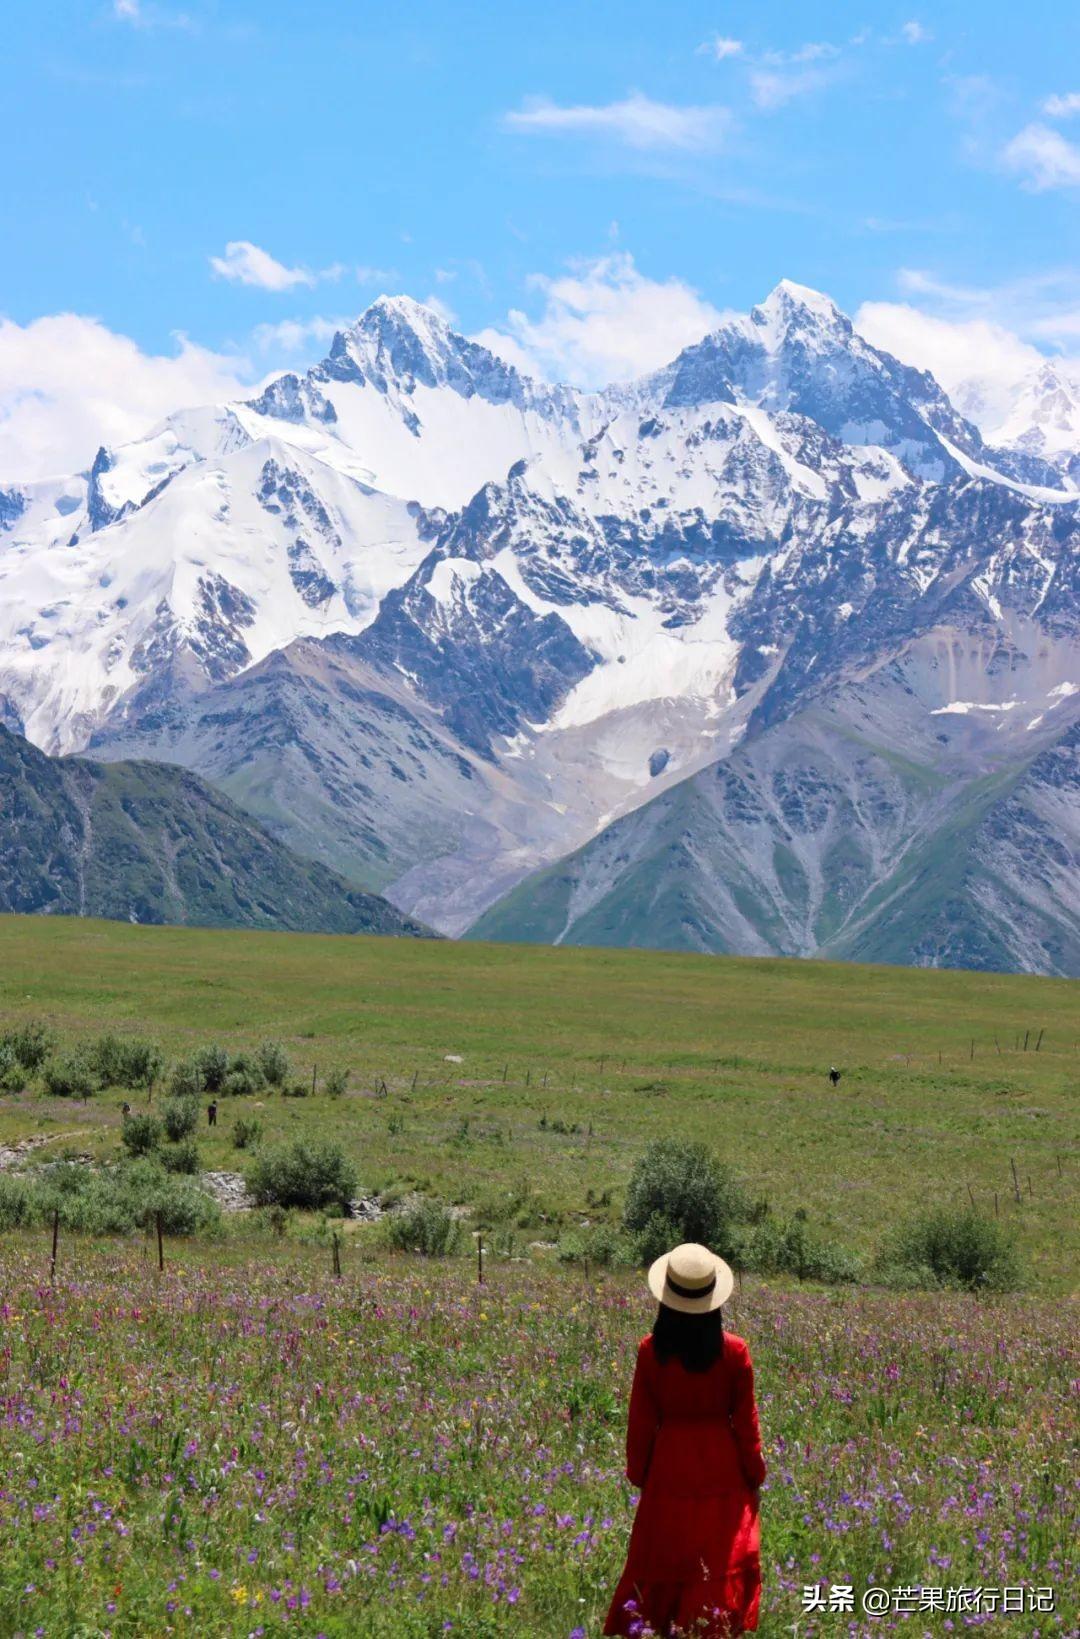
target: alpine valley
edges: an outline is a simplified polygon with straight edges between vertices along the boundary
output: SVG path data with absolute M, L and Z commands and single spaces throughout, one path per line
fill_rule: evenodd
M 50 755 L 112 761 L 181 764 L 290 849 L 361 890 L 381 894 L 408 917 L 454 936 L 806 955 L 1080 975 L 1080 413 L 1076 391 L 1047 364 L 985 435 L 932 379 L 869 345 L 827 297 L 785 281 L 748 315 L 733 317 L 654 375 L 593 394 L 531 380 L 406 297 L 379 299 L 306 375 L 284 374 L 253 400 L 178 412 L 134 445 L 101 449 L 83 474 L 0 489 L 0 722 Z

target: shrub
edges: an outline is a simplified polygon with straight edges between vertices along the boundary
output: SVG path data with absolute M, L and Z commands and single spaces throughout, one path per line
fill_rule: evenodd
M 876 1268 L 887 1283 L 973 1290 L 1011 1290 L 1021 1285 L 1021 1267 L 1013 1244 L 997 1222 L 968 1208 L 955 1209 L 942 1208 L 917 1213 L 901 1224 L 883 1244 L 876 1259 Z
M 161 1140 L 161 1126 L 156 1117 L 143 1113 L 128 1116 L 124 1121 L 122 1129 L 122 1140 L 129 1154 L 136 1157 L 149 1155 L 159 1147 Z
M 559 1239 L 557 1255 L 560 1262 L 600 1268 L 611 1268 L 635 1263 L 638 1255 L 638 1243 L 636 1239 L 630 1239 L 612 1226 L 603 1224 L 588 1230 L 577 1231 Z M 662 1250 L 670 1249 L 673 1242 L 667 1240 Z
M 0 1092 L 18 1093 L 24 1090 L 28 1077 L 10 1044 L 0 1041 Z
M 10 1049 L 15 1059 L 22 1069 L 32 1074 L 40 1069 L 53 1051 L 53 1035 L 42 1021 L 29 1021 L 8 1031 L 0 1039 L 0 1044 Z
M 814 1280 L 832 1284 L 856 1281 L 859 1276 L 859 1264 L 853 1255 L 837 1244 L 820 1240 L 811 1233 L 804 1218 L 797 1215 L 784 1222 L 773 1222 L 762 1214 L 752 1228 L 745 1233 L 735 1251 L 737 1267 L 761 1274 L 789 1273 L 801 1280 Z
M 47 1093 L 57 1097 L 76 1097 L 87 1098 L 97 1089 L 99 1082 L 87 1057 L 77 1054 L 51 1059 L 45 1066 L 43 1078 Z
M 308 1083 L 304 1080 L 294 1080 L 282 1086 L 282 1096 L 288 1098 L 306 1098 L 310 1091 Z
M 384 1234 L 389 1245 L 398 1250 L 415 1252 L 425 1256 L 440 1257 L 452 1255 L 460 1246 L 462 1235 L 462 1225 L 446 1204 L 431 1200 L 422 1200 L 384 1219 Z
M 331 1068 L 324 1078 L 324 1089 L 327 1095 L 332 1098 L 339 1098 L 346 1092 L 349 1078 L 349 1070 L 339 1068 Z
M 166 1171 L 172 1174 L 193 1175 L 199 1171 L 199 1155 L 196 1141 L 191 1137 L 183 1137 L 178 1141 L 162 1147 L 158 1153 L 158 1158 Z
M 122 1038 L 107 1033 L 99 1038 L 89 1050 L 88 1058 L 102 1086 L 111 1086 L 132 1089 L 152 1087 L 160 1076 L 164 1061 L 160 1049 L 152 1042 L 138 1038 Z
M 316 1142 L 297 1140 L 291 1144 L 257 1156 L 247 1178 L 249 1191 L 260 1205 L 319 1209 L 337 1207 L 343 1212 L 357 1191 L 355 1170 L 338 1145 L 328 1141 Z
M 211 1093 L 215 1093 L 223 1090 L 225 1080 L 230 1068 L 230 1057 L 224 1048 L 216 1044 L 207 1044 L 195 1051 L 189 1063 L 198 1075 L 200 1090 Z
M 0 1232 L 28 1226 L 35 1221 L 33 1201 L 29 1185 L 23 1178 L 0 1174 Z
M 42 1169 L 28 1185 L 30 1221 L 47 1223 L 57 1209 L 62 1226 L 71 1231 L 92 1234 L 124 1234 L 140 1227 L 152 1228 L 160 1211 L 163 1231 L 174 1236 L 211 1232 L 220 1227 L 220 1210 L 214 1201 L 190 1181 L 170 1177 L 155 1161 L 143 1158 L 100 1170 L 57 1163 Z
M 234 1147 L 241 1150 L 253 1148 L 257 1145 L 262 1135 L 262 1123 L 256 1120 L 239 1117 L 235 1122 L 232 1129 L 232 1142 Z
M 253 1058 L 266 1083 L 271 1086 L 280 1086 L 288 1079 L 290 1068 L 289 1060 L 282 1044 L 272 1041 L 264 1041 L 257 1050 Z
M 641 1257 L 643 1261 L 681 1242 L 698 1242 L 725 1256 L 735 1246 L 735 1226 L 747 1217 L 748 1207 L 740 1186 L 703 1144 L 679 1139 L 661 1139 L 651 1144 L 636 1164 L 628 1187 L 623 1220 L 625 1230 L 641 1239 Z M 662 1221 L 675 1238 L 654 1250 Z
M 169 1092 L 172 1097 L 197 1099 L 201 1094 L 203 1085 L 201 1073 L 194 1059 L 177 1061 L 172 1068 L 169 1079 Z
M 243 1054 L 236 1054 L 228 1062 L 228 1068 L 221 1085 L 221 1091 L 230 1096 L 250 1096 L 262 1090 L 265 1084 L 263 1073 L 254 1056 Z
M 175 1144 L 195 1133 L 199 1115 L 199 1104 L 195 1098 L 188 1096 L 173 1097 L 166 1101 L 162 1109 L 162 1121 L 166 1137 Z

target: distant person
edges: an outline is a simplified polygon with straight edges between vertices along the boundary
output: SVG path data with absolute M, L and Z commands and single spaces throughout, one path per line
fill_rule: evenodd
M 641 1490 L 626 1563 L 603 1630 L 606 1635 L 633 1635 L 645 1625 L 657 1635 L 692 1634 L 699 1639 L 728 1639 L 757 1628 L 760 1596 L 759 1491 L 765 1477 L 750 1355 L 744 1340 L 723 1330 L 721 1306 L 732 1290 L 734 1276 L 725 1262 L 702 1245 L 685 1244 L 658 1259 L 649 1269 L 648 1286 L 660 1304 L 652 1332 L 640 1343 L 630 1399 L 627 1438 L 627 1479 Z
M 122 1118 L 127 1119 L 131 1113 L 131 1106 L 129 1102 L 124 1100 L 121 1107 Z
M 215 1127 L 217 1123 L 218 1108 L 216 1099 L 212 1099 L 207 1106 L 208 1127 Z
M 831 1065 L 829 1072 L 829 1080 L 833 1087 L 837 1086 L 841 1078 L 841 1072 L 835 1065 Z

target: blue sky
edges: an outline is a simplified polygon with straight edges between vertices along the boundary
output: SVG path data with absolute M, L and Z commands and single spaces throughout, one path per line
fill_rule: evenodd
M 321 354 L 328 330 L 386 289 L 438 300 L 466 332 L 506 338 L 505 351 L 537 368 L 590 382 L 656 364 L 726 308 L 748 308 L 784 276 L 824 289 L 887 344 L 953 372 L 993 355 L 1004 373 L 1039 349 L 1080 354 L 1080 8 L 1060 0 L 902 5 L 739 3 L 421 3 L 399 6 L 270 0 L 54 0 L 47 8 L 15 1 L 5 12 L 3 184 L 0 195 L 0 479 L 18 462 L 47 469 L 111 402 L 117 429 L 164 411 L 168 395 L 199 396 Z M 92 401 L 49 432 L 49 404 L 61 402 L 65 351 L 70 369 L 86 370 Z

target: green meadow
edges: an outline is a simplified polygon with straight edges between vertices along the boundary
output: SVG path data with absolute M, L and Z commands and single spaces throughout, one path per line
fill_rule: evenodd
M 40 1018 L 70 1047 L 105 1031 L 150 1036 L 177 1059 L 210 1040 L 234 1050 L 278 1039 L 315 1097 L 221 1099 L 218 1128 L 198 1132 L 202 1166 L 243 1172 L 248 1157 L 231 1145 L 237 1115 L 259 1119 L 266 1143 L 300 1134 L 332 1137 L 354 1158 L 364 1193 L 421 1191 L 470 1208 L 473 1226 L 504 1217 L 509 1195 L 525 1241 L 552 1241 L 581 1222 L 617 1221 L 630 1168 L 649 1140 L 669 1134 L 703 1139 L 776 1211 L 804 1210 L 814 1230 L 858 1252 L 868 1253 L 891 1224 L 919 1205 L 973 1203 L 1014 1232 L 1034 1289 L 1053 1295 L 1071 1290 L 1075 1279 L 1077 1127 L 1080 1085 L 1080 991 L 1075 983 L 1018 976 L 656 953 L 141 927 L 81 920 L 0 917 L 0 1027 Z M 46 1097 L 36 1088 L 0 1098 L 0 1145 L 34 1137 L 34 1163 L 72 1152 L 106 1159 L 118 1153 L 122 1093 L 106 1092 L 83 1102 Z M 344 1097 L 327 1098 L 321 1080 L 335 1067 L 351 1073 Z

